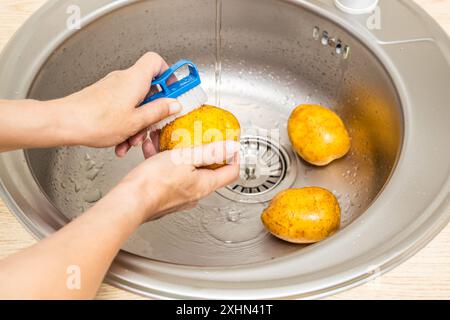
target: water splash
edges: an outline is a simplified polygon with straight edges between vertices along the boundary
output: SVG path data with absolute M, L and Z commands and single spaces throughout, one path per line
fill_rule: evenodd
M 203 208 L 202 226 L 209 236 L 225 244 L 239 244 L 258 241 L 267 234 L 259 216 L 265 207 L 261 204 L 253 204 L 231 203 L 230 205 L 218 208 Z
M 84 196 L 84 201 L 88 203 L 94 203 L 98 201 L 102 196 L 102 194 L 100 190 L 98 189 L 96 189 L 86 193 Z

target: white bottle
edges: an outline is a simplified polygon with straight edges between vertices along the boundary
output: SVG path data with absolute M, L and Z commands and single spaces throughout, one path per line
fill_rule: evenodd
M 343 11 L 347 13 L 354 14 L 364 14 L 372 12 L 377 7 L 378 3 L 379 0 L 335 0 L 335 3 L 338 8 Z

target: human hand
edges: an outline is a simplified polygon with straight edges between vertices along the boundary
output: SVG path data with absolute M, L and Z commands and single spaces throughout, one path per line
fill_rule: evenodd
M 240 143 L 232 141 L 210 143 L 201 147 L 176 149 L 155 154 L 133 170 L 115 187 L 121 189 L 127 195 L 121 195 L 134 203 L 138 203 L 142 212 L 139 218 L 141 223 L 150 220 L 156 219 L 168 213 L 190 208 L 196 205 L 198 200 L 208 195 L 214 191 L 231 183 L 239 177 L 239 169 L 238 156 Z M 217 163 L 225 162 L 230 163 L 216 170 L 209 170 L 201 167 Z
M 116 154 L 123 157 L 132 146 L 136 146 L 143 142 L 149 133 L 147 128 L 163 119 L 180 111 L 182 106 L 174 99 L 159 99 L 136 109 L 147 95 L 150 89 L 151 81 L 168 69 L 168 65 L 157 53 L 146 53 L 131 67 L 125 70 L 115 71 L 96 83 L 74 94 L 62 99 L 66 108 L 65 121 L 70 122 L 66 127 L 75 128 L 76 132 L 72 132 L 72 144 L 86 145 L 92 147 L 105 147 L 116 146 Z

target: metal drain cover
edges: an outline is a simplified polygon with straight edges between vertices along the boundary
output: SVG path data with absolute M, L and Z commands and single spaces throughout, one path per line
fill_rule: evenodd
M 297 169 L 295 163 L 295 156 L 292 151 L 269 139 L 257 136 L 245 136 L 241 138 L 241 146 L 240 155 L 241 167 L 240 178 L 237 182 L 222 189 L 216 192 L 230 200 L 249 203 L 258 203 L 270 201 L 277 193 L 291 186 L 296 177 Z

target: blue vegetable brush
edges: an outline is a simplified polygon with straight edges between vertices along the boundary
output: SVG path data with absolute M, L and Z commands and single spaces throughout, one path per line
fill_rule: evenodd
M 166 125 L 176 119 L 205 104 L 207 100 L 207 96 L 205 92 L 200 86 L 201 82 L 198 70 L 195 64 L 187 60 L 180 60 L 172 66 L 160 76 L 159 76 L 152 81 L 152 87 L 157 87 L 160 91 L 149 96 L 143 101 L 142 105 L 160 98 L 173 98 L 178 100 L 182 106 L 182 111 L 176 115 L 171 116 L 163 120 L 152 126 L 151 130 L 161 129 Z M 187 65 L 189 69 L 189 75 L 169 85 L 167 83 L 170 77 L 178 70 Z

